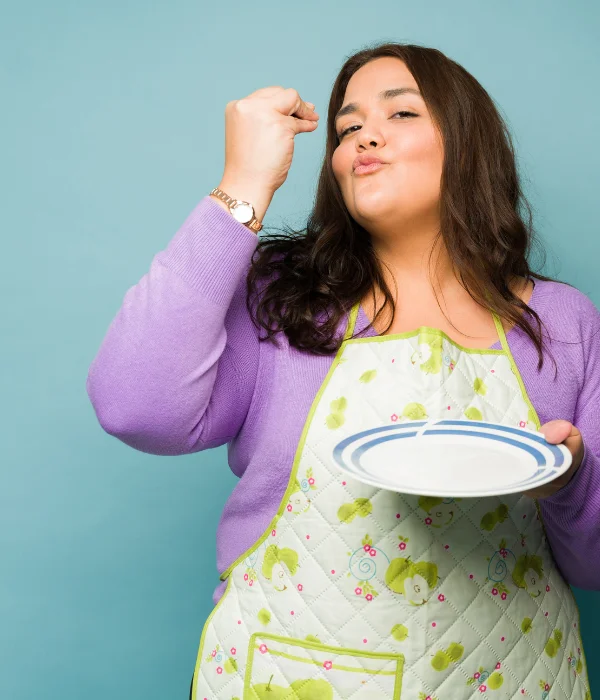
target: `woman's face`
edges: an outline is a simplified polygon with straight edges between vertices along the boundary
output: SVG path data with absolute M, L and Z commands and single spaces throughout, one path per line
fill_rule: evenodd
M 332 158 L 332 167 L 346 205 L 353 218 L 367 230 L 381 237 L 392 236 L 404 227 L 419 227 L 439 222 L 440 184 L 443 160 L 443 147 L 442 140 L 420 95 L 409 92 L 386 99 L 378 99 L 381 91 L 399 88 L 407 88 L 419 92 L 416 82 L 404 63 L 395 57 L 383 57 L 374 60 L 359 69 L 351 78 L 346 89 L 342 108 L 351 103 L 357 103 L 357 110 L 337 118 L 335 126 L 338 135 L 350 128 L 341 138 Z M 385 164 L 377 171 L 367 174 L 356 174 L 353 170 L 353 161 L 361 154 L 379 157 Z

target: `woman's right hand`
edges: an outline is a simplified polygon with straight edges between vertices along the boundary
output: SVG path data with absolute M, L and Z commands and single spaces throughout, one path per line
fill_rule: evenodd
M 222 182 L 244 183 L 272 195 L 285 181 L 292 163 L 295 134 L 312 131 L 317 128 L 319 118 L 312 104 L 303 101 L 295 89 L 273 86 L 259 89 L 242 99 L 228 102 L 225 112 L 225 168 Z

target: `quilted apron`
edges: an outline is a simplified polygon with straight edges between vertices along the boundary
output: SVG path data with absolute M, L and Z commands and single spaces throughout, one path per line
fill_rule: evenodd
M 351 339 L 359 308 L 358 303 L 351 311 L 344 340 L 313 403 L 301 435 L 288 486 L 275 518 L 259 540 L 222 575 L 228 586 L 204 625 L 191 691 L 192 700 L 460 700 L 473 697 L 590 700 L 590 694 L 576 601 L 554 562 L 536 501 L 521 494 L 493 497 L 453 499 L 408 495 L 371 487 L 343 475 L 334 465 L 333 450 L 343 439 L 362 431 L 402 422 L 447 419 L 485 420 L 535 430 L 541 426 L 512 356 L 499 317 L 493 316 L 503 349 L 464 349 L 438 329 L 423 326 L 413 332 Z

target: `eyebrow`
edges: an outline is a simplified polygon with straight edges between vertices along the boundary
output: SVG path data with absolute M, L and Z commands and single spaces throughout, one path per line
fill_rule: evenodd
M 377 96 L 379 100 L 388 100 L 400 95 L 407 94 L 414 94 L 420 97 L 422 97 L 421 93 L 416 89 L 408 87 L 403 87 L 399 88 L 389 89 L 380 92 Z M 360 108 L 358 103 L 350 103 L 341 108 L 335 116 L 334 123 L 340 118 L 348 114 L 355 113 Z

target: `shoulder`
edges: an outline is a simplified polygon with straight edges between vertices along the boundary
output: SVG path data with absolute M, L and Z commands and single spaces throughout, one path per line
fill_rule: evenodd
M 591 340 L 593 335 L 600 331 L 600 312 L 595 304 L 587 294 L 578 288 L 562 282 L 541 280 L 535 279 L 535 286 L 530 305 L 538 314 L 552 336 L 558 336 L 566 341 L 576 341 L 585 343 Z

